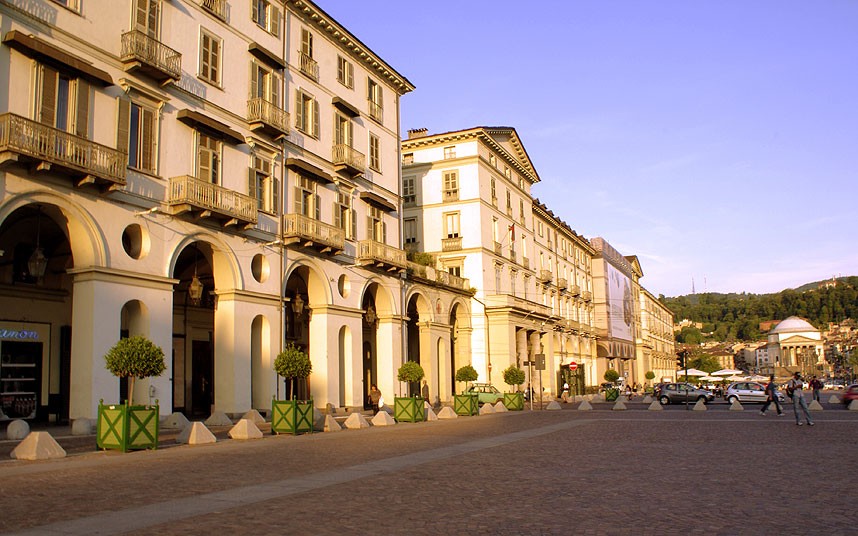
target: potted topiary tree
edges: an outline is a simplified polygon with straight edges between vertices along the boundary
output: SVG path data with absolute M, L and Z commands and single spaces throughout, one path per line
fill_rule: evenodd
M 291 343 L 275 357 L 274 368 L 278 376 L 290 379 L 291 400 L 272 400 L 271 433 L 289 433 L 296 434 L 313 431 L 313 419 L 314 415 L 312 397 L 308 400 L 296 400 L 297 379 L 306 379 L 312 371 L 312 366 L 309 356 L 299 347 Z
M 456 371 L 455 380 L 458 382 L 465 382 L 465 387 L 461 395 L 454 395 L 454 412 L 459 415 L 473 415 L 477 414 L 479 410 L 478 397 L 475 393 L 467 393 L 467 383 L 476 381 L 478 378 L 478 373 L 471 364 L 462 367 Z
M 134 449 L 157 449 L 159 428 L 159 407 L 157 399 L 154 405 L 133 405 L 134 383 L 136 378 L 142 379 L 160 375 L 166 368 L 163 350 L 143 336 L 135 336 L 121 339 L 104 356 L 106 369 L 116 376 L 127 380 L 129 387 L 129 398 L 124 404 L 106 405 L 100 399 L 97 418 L 97 447 L 104 449 L 116 449 L 125 452 Z
M 422 397 L 418 396 L 408 396 L 406 397 L 394 397 L 394 418 L 398 421 L 416 422 L 425 420 L 424 401 Z M 409 392 L 413 392 L 413 385 L 419 385 L 420 380 L 424 377 L 425 373 L 422 367 L 419 363 L 412 361 L 407 361 L 399 368 L 397 377 L 400 382 L 405 382 L 409 384 Z
M 524 399 L 523 394 L 520 389 L 525 380 L 525 372 L 513 364 L 506 368 L 503 372 L 504 382 L 511 386 L 518 386 L 515 392 L 508 393 L 504 393 L 504 404 L 508 410 L 515 411 L 521 411 L 524 407 Z
M 608 369 L 604 374 L 604 379 L 608 382 L 613 385 L 619 378 L 619 374 L 616 370 Z M 612 401 L 616 400 L 619 396 L 619 389 L 612 387 L 607 387 L 605 393 L 605 397 L 606 401 Z
M 648 385 L 645 386 L 644 392 L 648 394 L 652 392 L 652 387 L 651 383 L 652 381 L 655 377 L 655 373 L 652 371 L 648 371 L 644 374 L 647 381 L 648 379 Z

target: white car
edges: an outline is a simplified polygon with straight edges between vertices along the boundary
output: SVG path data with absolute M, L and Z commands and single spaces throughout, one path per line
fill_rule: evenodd
M 725 393 L 725 398 L 729 404 L 735 400 L 741 403 L 765 403 L 768 397 L 765 391 L 765 386 L 757 382 L 737 382 L 729 385 Z M 783 403 L 785 400 L 784 394 L 778 391 L 777 394 L 779 402 Z

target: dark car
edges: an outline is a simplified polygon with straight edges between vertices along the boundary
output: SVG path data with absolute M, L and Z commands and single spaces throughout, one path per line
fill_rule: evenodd
M 853 400 L 858 400 L 858 384 L 852 384 L 847 386 L 843 396 L 843 401 L 845 405 L 849 405 Z
M 714 400 L 714 396 L 711 392 L 686 383 L 667 383 L 661 386 L 658 396 L 658 401 L 663 405 L 667 405 L 673 403 L 695 402 L 699 400 L 703 400 L 705 404 Z

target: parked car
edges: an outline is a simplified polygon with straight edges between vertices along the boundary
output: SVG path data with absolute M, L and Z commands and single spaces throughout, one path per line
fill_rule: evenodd
M 478 396 L 478 402 L 481 404 L 486 403 L 495 404 L 498 400 L 503 401 L 503 394 L 491 384 L 475 383 L 466 392 L 472 394 L 476 393 Z
M 709 391 L 699 388 L 687 383 L 666 383 L 661 388 L 658 395 L 659 402 L 663 405 L 674 403 L 696 402 L 698 400 L 703 400 L 705 404 L 714 400 L 714 395 Z
M 765 403 L 768 397 L 763 384 L 756 382 L 735 382 L 728 386 L 725 397 L 727 402 L 730 403 L 737 399 L 740 403 Z M 783 393 L 778 390 L 777 394 L 779 403 L 785 403 L 785 397 Z
M 852 384 L 847 387 L 843 395 L 843 401 L 845 405 L 849 404 L 854 400 L 858 400 L 858 383 Z

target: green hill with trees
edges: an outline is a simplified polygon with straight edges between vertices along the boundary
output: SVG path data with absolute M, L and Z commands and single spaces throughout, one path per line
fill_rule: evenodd
M 706 340 L 727 341 L 747 341 L 758 340 L 761 335 L 759 327 L 761 322 L 772 320 L 782 320 L 790 316 L 800 316 L 821 330 L 827 327 L 828 322 L 839 322 L 849 318 L 858 318 L 858 276 L 836 278 L 836 285 L 819 287 L 819 283 L 810 283 L 797 289 L 788 289 L 774 294 L 735 294 L 706 293 L 672 297 L 659 296 L 659 300 L 674 313 L 676 322 L 686 319 L 703 324 L 702 329 L 686 326 L 677 336 L 677 342 L 693 344 Z

